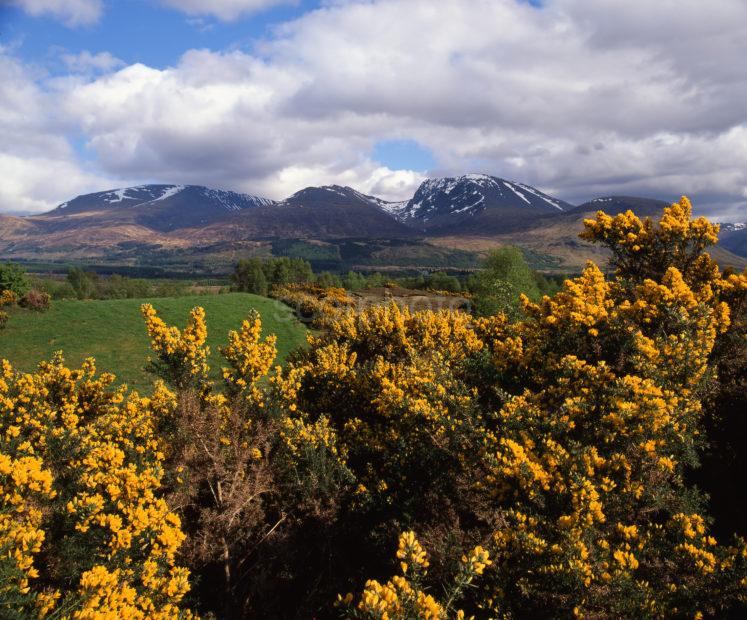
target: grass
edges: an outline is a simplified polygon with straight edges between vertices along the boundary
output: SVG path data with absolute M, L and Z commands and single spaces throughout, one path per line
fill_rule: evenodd
M 217 348 L 225 344 L 228 330 L 237 329 L 252 308 L 262 315 L 264 335 L 275 333 L 278 339 L 278 364 L 292 350 L 305 342 L 305 328 L 297 321 L 288 307 L 274 300 L 243 293 L 165 298 L 79 301 L 75 300 L 55 301 L 47 313 L 36 313 L 19 309 L 12 311 L 6 329 L 0 332 L 0 358 L 6 358 L 19 370 L 32 371 L 40 360 L 47 359 L 57 350 L 63 350 L 68 366 L 78 366 L 86 357 L 95 357 L 98 370 L 113 372 L 120 381 L 140 391 L 147 391 L 153 379 L 143 368 L 150 351 L 144 323 L 139 310 L 141 303 L 150 302 L 166 323 L 183 327 L 191 307 L 204 306 L 207 315 L 208 341 L 211 350 L 210 361 L 213 376 L 218 377 L 222 359 Z

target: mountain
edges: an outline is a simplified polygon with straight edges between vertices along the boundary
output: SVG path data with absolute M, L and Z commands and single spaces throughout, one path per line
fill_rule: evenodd
M 208 225 L 218 221 L 228 219 L 232 213 L 273 204 L 272 200 L 256 196 L 192 185 L 145 185 L 136 187 L 124 188 L 84 195 L 62 204 L 44 216 L 48 220 L 56 221 L 59 227 L 71 219 L 77 227 L 82 222 L 101 224 L 118 224 L 129 223 L 144 226 L 158 232 L 169 232 L 177 229 Z
M 333 186 L 309 187 L 299 191 L 283 201 L 239 212 L 227 220 L 194 232 L 192 238 L 205 241 L 224 240 L 283 238 L 400 238 L 413 236 L 412 230 L 398 221 L 387 211 L 386 206 L 391 204 L 377 198 L 365 195 L 349 187 Z
M 747 258 L 747 223 L 725 223 L 721 225 L 719 245 L 739 256 Z
M 0 259 L 23 259 L 41 261 L 93 260 L 137 266 L 178 264 L 184 269 L 213 269 L 250 253 L 295 252 L 322 260 L 362 260 L 364 264 L 415 268 L 446 266 L 442 259 L 449 255 L 449 265 L 475 266 L 482 251 L 510 242 L 533 252 L 536 264 L 552 269 L 577 269 L 588 259 L 605 262 L 605 252 L 577 238 L 585 219 L 602 210 L 613 215 L 630 209 L 640 216 L 658 216 L 668 202 L 627 196 L 601 197 L 575 207 L 527 185 L 491 176 L 471 174 L 457 177 L 426 180 L 409 201 L 388 202 L 343 186 L 308 187 L 281 201 L 193 185 L 144 185 L 78 196 L 45 214 L 23 217 L 0 215 Z M 728 251 L 745 254 L 746 227 L 737 224 L 723 226 L 722 242 L 712 253 L 722 264 L 745 265 L 745 260 Z
M 402 222 L 412 227 L 435 233 L 441 232 L 448 234 L 476 232 L 483 233 L 504 229 L 508 226 L 527 222 L 541 216 L 555 215 L 573 207 L 568 203 L 552 197 L 530 186 L 487 175 L 470 174 L 461 176 L 426 180 L 420 186 L 411 200 L 392 213 Z

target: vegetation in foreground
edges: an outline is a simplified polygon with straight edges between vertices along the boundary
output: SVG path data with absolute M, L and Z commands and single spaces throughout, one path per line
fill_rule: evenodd
M 0 358 L 6 358 L 19 370 L 32 371 L 40 359 L 50 359 L 54 351 L 63 350 L 68 363 L 78 366 L 88 357 L 94 357 L 101 369 L 116 369 L 119 380 L 142 392 L 150 392 L 152 380 L 144 369 L 149 350 L 148 340 L 139 317 L 139 307 L 145 301 L 152 303 L 169 322 L 180 323 L 194 305 L 202 305 L 209 314 L 210 338 L 208 342 L 216 357 L 218 348 L 229 330 L 237 328 L 250 310 L 254 309 L 262 314 L 266 331 L 278 337 L 279 360 L 284 359 L 289 352 L 305 342 L 305 329 L 295 318 L 291 310 L 279 302 L 249 294 L 233 293 L 220 295 L 184 296 L 175 298 L 98 300 L 93 301 L 57 300 L 46 313 L 40 314 L 20 309 L 9 311 L 10 317 L 0 339 Z M 220 376 L 216 367 L 214 378 Z
M 726 407 L 742 372 L 720 356 L 744 342 L 747 274 L 722 273 L 703 250 L 715 242 L 718 229 L 701 218 L 692 221 L 688 200 L 667 208 L 657 224 L 629 213 L 587 221 L 584 237 L 613 250 L 615 274 L 608 279 L 593 263 L 555 295 L 534 302 L 523 296 L 524 316 L 513 321 L 503 313 L 478 320 L 460 312 L 412 313 L 393 304 L 351 313 L 341 304 L 327 312 L 324 330 L 282 368 L 274 367 L 276 339 L 261 336 L 261 319 L 254 314 L 227 339 L 220 382 L 210 378 L 204 309 L 194 308 L 184 329 L 169 327 L 150 304 L 141 307 L 154 356 L 150 369 L 161 379 L 147 399 L 110 388 L 114 377 L 97 374 L 92 361 L 71 372 L 58 357 L 23 375 L 4 362 L 0 384 L 0 537 L 1 605 L 17 616 L 180 618 L 195 612 L 223 617 L 487 618 L 584 617 L 705 617 L 735 611 L 747 594 L 747 544 L 740 537 L 714 538 L 705 497 L 687 480 L 701 449 L 709 417 L 735 411 Z

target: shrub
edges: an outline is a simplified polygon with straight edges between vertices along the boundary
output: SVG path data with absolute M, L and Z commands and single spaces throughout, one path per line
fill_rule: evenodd
M 9 317 L 7 313 L 3 311 L 0 311 L 0 330 L 4 329 L 6 327 Z
M 410 313 L 394 306 L 332 316 L 326 333 L 312 339 L 310 348 L 291 361 L 287 373 L 289 405 L 302 422 L 328 425 L 338 452 L 359 485 L 336 527 L 360 541 L 355 558 L 339 565 L 341 573 L 383 572 L 376 559 L 385 553 L 384 537 L 376 534 L 410 528 L 423 534 L 433 554 L 425 588 L 442 584 L 458 557 L 477 543 L 489 549 L 493 565 L 485 571 L 480 589 L 466 592 L 459 604 L 466 612 L 511 617 L 557 617 L 561 616 L 626 617 L 718 614 L 744 597 L 747 549 L 741 538 L 720 545 L 710 531 L 703 496 L 687 482 L 686 471 L 696 465 L 702 436 L 702 398 L 710 381 L 709 360 L 717 338 L 729 328 L 731 303 L 747 294 L 747 274 L 722 274 L 703 250 L 715 240 L 715 228 L 703 220 L 692 220 L 687 200 L 666 209 L 659 222 L 637 222 L 631 214 L 587 222 L 587 239 L 613 244 L 623 268 L 610 280 L 592 263 L 580 277 L 567 280 L 559 293 L 536 303 L 521 297 L 523 320 L 512 323 L 503 314 L 474 322 L 446 313 Z M 382 592 L 367 590 L 369 600 Z
M 30 287 L 29 281 L 24 269 L 19 265 L 11 263 L 0 264 L 0 292 L 7 290 L 11 291 L 16 297 L 20 297 L 26 293 Z
M 80 369 L 67 369 L 60 355 L 40 364 L 35 374 L 16 372 L 6 360 L 0 366 L 0 546 L 3 552 L 0 558 L 0 608 L 4 617 L 130 617 L 156 617 L 175 620 L 180 617 L 179 603 L 189 589 L 187 569 L 178 566 L 175 555 L 184 537 L 178 516 L 171 511 L 161 495 L 163 472 L 163 447 L 155 429 L 169 403 L 169 392 L 158 388 L 151 398 L 125 397 L 123 389 L 111 389 L 114 375 L 97 373 L 92 360 L 86 361 Z
M 24 295 L 23 295 L 18 302 L 21 307 L 31 310 L 41 312 L 48 310 L 51 303 L 51 299 L 49 294 L 35 290 L 30 290 Z
M 94 273 L 88 273 L 77 267 L 72 267 L 68 270 L 67 281 L 73 289 L 78 299 L 87 299 L 91 298 L 95 289 L 95 280 L 99 277 Z

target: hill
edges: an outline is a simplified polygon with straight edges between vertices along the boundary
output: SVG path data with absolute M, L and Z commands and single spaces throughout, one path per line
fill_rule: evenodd
M 264 334 L 277 334 L 280 363 L 291 350 L 305 343 L 305 328 L 297 322 L 288 307 L 274 300 L 243 293 L 149 299 L 100 300 L 90 301 L 65 300 L 54 302 L 50 310 L 42 314 L 15 309 L 0 339 L 0 358 L 7 358 L 16 368 L 31 372 L 40 359 L 48 359 L 56 350 L 62 350 L 69 365 L 76 366 L 89 356 L 95 357 L 100 370 L 116 372 L 118 380 L 142 391 L 147 389 L 152 381 L 143 368 L 150 352 L 144 323 L 139 311 L 140 305 L 145 302 L 151 303 L 168 323 L 183 326 L 189 311 L 198 304 L 206 309 L 208 324 L 208 342 L 212 351 L 210 360 L 213 377 L 219 376 L 221 358 L 218 351 L 219 346 L 225 345 L 229 329 L 238 329 L 250 310 L 255 308 L 262 316 Z

